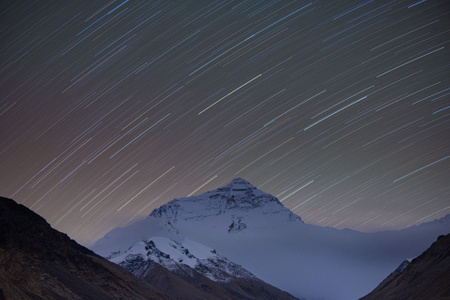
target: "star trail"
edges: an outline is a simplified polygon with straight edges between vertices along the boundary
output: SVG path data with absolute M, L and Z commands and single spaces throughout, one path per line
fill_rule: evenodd
M 46 218 L 50 224 L 87 246 L 113 228 L 129 224 L 143 218 L 154 209 L 175 198 L 202 193 L 226 184 L 236 177 L 244 178 L 260 189 L 275 196 L 307 223 L 366 231 L 397 229 L 436 219 L 450 213 L 449 169 L 450 6 L 447 0 L 401 1 L 112 1 L 5 1 L 1 3 L 0 58 L 0 193 L 29 207 Z

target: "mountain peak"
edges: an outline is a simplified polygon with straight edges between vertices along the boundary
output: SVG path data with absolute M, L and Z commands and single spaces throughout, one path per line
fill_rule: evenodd
M 254 193 L 255 194 L 260 195 L 265 194 L 265 193 L 259 190 L 249 182 L 242 178 L 235 178 L 228 184 L 224 186 L 220 187 L 215 190 L 206 193 L 214 192 L 218 192 L 220 193 L 224 192 L 228 192 L 232 194 L 232 195 L 243 194 L 247 194 L 249 195 Z
M 241 178 L 236 178 L 226 185 L 199 195 L 183 198 L 175 199 L 156 209 L 151 213 L 149 217 L 165 218 L 170 226 L 180 220 L 202 221 L 210 218 L 215 219 L 218 215 L 226 216 L 230 223 L 228 227 L 229 232 L 241 231 L 249 225 L 243 222 L 248 220 L 250 214 L 260 222 L 270 216 L 277 216 L 284 220 L 293 221 L 297 221 L 301 219 L 295 215 L 280 202 L 277 198 L 258 189 L 247 181 Z
M 252 188 L 256 188 L 246 180 L 242 178 L 239 177 L 234 179 L 227 185 L 234 187 L 239 186 L 243 186 Z

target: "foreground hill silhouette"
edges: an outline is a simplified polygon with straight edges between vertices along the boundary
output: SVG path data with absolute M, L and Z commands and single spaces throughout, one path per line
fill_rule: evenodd
M 138 279 L 118 266 L 109 262 L 72 240 L 68 236 L 53 229 L 44 219 L 27 208 L 10 199 L 0 197 L 0 299 L 142 299 L 170 299 L 150 285 Z
M 445 236 L 441 236 L 423 253 L 415 259 L 399 272 L 394 272 L 369 294 L 361 299 L 364 300 L 387 299 L 450 299 L 450 234 Z
M 223 286 L 203 276 L 194 270 L 187 267 L 183 270 L 187 276 L 182 273 L 174 274 L 154 262 L 147 270 L 143 281 L 115 264 L 110 262 L 72 240 L 66 235 L 52 228 L 43 218 L 24 206 L 17 203 L 13 200 L 0 197 L 0 299 L 161 299 L 296 299 L 290 295 L 262 282 L 256 285 L 245 282 L 239 282 L 233 286 Z

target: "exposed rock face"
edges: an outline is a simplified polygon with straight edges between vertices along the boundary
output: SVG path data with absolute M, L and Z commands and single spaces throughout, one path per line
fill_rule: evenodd
M 65 235 L 55 230 L 41 217 L 22 205 L 18 204 L 10 199 L 0 197 L 0 299 L 170 299 L 166 295 L 114 264 L 98 256 L 91 251 L 72 240 Z
M 229 233 L 234 232 L 239 232 L 247 228 L 246 224 L 242 222 L 242 218 L 240 217 L 238 218 L 235 219 L 237 220 L 233 220 L 231 225 L 229 227 L 228 231 Z
M 380 299 L 450 299 L 450 234 L 444 236 L 440 236 L 426 251 L 416 258 L 399 272 L 394 272 L 387 277 L 383 282 L 370 293 L 361 299 L 363 300 Z

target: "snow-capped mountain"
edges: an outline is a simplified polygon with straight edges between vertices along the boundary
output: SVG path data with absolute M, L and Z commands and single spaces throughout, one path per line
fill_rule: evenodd
M 156 237 L 163 237 L 168 239 L 182 251 L 189 248 L 185 241 L 194 241 L 209 249 L 214 249 L 230 261 L 241 266 L 264 281 L 290 293 L 295 296 L 310 299 L 356 299 L 368 293 L 407 257 L 417 256 L 430 245 L 437 236 L 450 232 L 450 223 L 446 219 L 398 231 L 391 231 L 368 234 L 349 230 L 341 230 L 304 224 L 299 217 L 286 208 L 274 197 L 259 190 L 245 180 L 238 178 L 225 186 L 201 195 L 173 200 L 155 210 L 146 218 L 127 227 L 114 229 L 93 245 L 92 249 L 99 254 L 106 257 L 114 253 L 122 255 L 131 247 L 141 242 L 145 244 Z M 174 255 L 175 260 L 181 256 Z
M 176 232 L 176 228 L 172 224 L 183 222 L 196 223 L 201 222 L 203 226 L 209 226 L 230 233 L 243 231 L 248 228 L 256 228 L 267 227 L 269 219 L 272 223 L 270 226 L 272 226 L 289 222 L 302 222 L 300 218 L 282 205 L 276 197 L 265 193 L 259 190 L 248 182 L 241 178 L 236 178 L 229 184 L 225 186 L 198 196 L 176 199 L 154 210 L 149 217 L 159 218 L 167 225 L 168 229 Z
M 159 287 L 170 296 L 175 298 L 198 299 L 281 299 L 292 300 L 297 298 L 260 280 L 248 271 L 219 254 L 213 249 L 200 244 L 191 240 L 185 239 L 182 243 L 163 237 L 152 237 L 151 239 L 138 242 L 123 253 L 119 251 L 113 253 L 107 258 L 137 276 L 152 284 Z M 186 289 L 187 284 L 189 289 L 198 292 L 185 295 L 173 291 Z M 168 270 L 160 276 L 161 268 Z M 180 287 L 180 280 L 186 286 Z M 162 279 L 155 282 L 155 278 Z M 161 285 L 156 282 L 165 282 Z M 168 275 L 169 270 L 172 274 Z
M 213 249 L 187 239 L 182 243 L 163 237 L 153 237 L 146 241 L 140 241 L 123 253 L 113 253 L 108 259 L 113 262 L 118 264 L 138 277 L 145 277 L 148 270 L 148 266 L 151 262 L 155 262 L 175 273 L 185 273 L 187 266 L 202 274 L 213 281 L 223 283 L 229 282 L 237 278 L 252 280 L 258 279 L 249 272 L 240 266 L 230 261 L 225 257 L 220 255 Z

